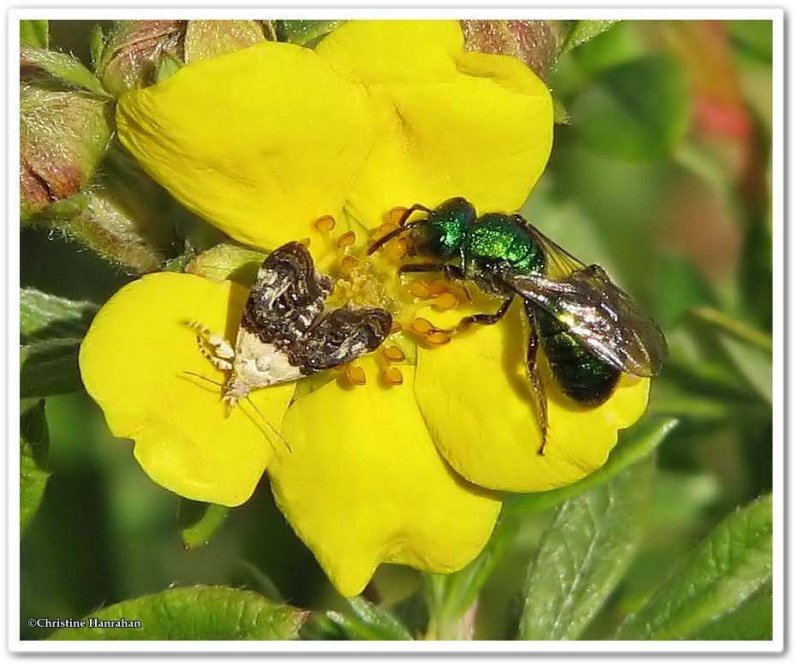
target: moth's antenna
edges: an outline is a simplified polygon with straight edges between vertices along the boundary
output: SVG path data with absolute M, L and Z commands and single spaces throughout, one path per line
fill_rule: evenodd
M 269 426 L 273 433 L 284 445 L 289 453 L 293 452 L 288 441 L 272 424 L 261 412 L 256 405 L 248 395 L 244 398 L 247 402 L 255 411 L 264 422 Z
M 187 371 L 182 371 L 180 375 L 195 377 L 210 383 L 218 387 L 223 388 L 224 384 L 209 378 L 198 373 Z
M 289 453 L 293 452 L 287 440 L 261 412 L 249 396 L 246 396 L 245 399 L 265 424 L 269 427 L 272 432 L 284 445 Z M 188 371 L 183 371 L 180 375 L 198 378 L 221 388 L 225 388 L 224 384 L 197 373 Z M 270 443 L 272 442 L 272 438 L 252 416 L 248 415 L 246 411 L 243 411 Z

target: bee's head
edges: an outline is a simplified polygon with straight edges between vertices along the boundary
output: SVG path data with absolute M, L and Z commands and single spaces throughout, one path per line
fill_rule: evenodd
M 446 260 L 459 255 L 469 226 L 473 224 L 476 218 L 476 212 L 474 206 L 462 197 L 455 197 L 445 201 L 428 215 L 427 221 L 416 228 L 413 233 L 416 249 L 422 253 Z

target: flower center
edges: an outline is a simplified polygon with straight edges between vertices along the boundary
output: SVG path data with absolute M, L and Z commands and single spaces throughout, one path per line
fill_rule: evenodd
M 325 216 L 314 223 L 313 227 L 325 246 L 320 262 L 323 271 L 333 278 L 334 286 L 328 303 L 335 308 L 346 306 L 380 308 L 390 312 L 394 320 L 392 331 L 382 347 L 373 354 L 381 369 L 381 386 L 388 388 L 403 384 L 401 365 L 416 363 L 416 344 L 435 348 L 451 341 L 449 329 L 460 319 L 454 311 L 471 300 L 464 287 L 434 274 L 399 273 L 398 269 L 410 259 L 411 243 L 401 235 L 389 242 L 371 257 L 366 254 L 366 243 L 358 243 L 358 235 L 352 230 L 337 234 L 333 216 Z M 355 360 L 343 367 L 340 380 L 351 386 L 366 384 L 367 378 L 362 366 Z M 373 232 L 371 242 L 397 229 L 404 208 L 389 211 L 386 222 Z

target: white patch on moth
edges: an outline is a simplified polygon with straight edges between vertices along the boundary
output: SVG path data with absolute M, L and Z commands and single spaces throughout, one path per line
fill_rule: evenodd
M 263 342 L 254 334 L 240 327 L 237 338 L 233 369 L 226 387 L 225 397 L 234 400 L 245 396 L 253 390 L 299 379 L 303 376 L 299 367 L 292 365 L 286 354 L 272 344 Z

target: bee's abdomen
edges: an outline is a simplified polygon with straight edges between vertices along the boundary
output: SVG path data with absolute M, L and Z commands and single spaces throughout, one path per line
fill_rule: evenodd
M 609 398 L 620 376 L 620 372 L 596 357 L 574 336 L 567 332 L 557 320 L 547 312 L 537 309 L 535 317 L 540 341 L 549 362 L 553 375 L 566 395 L 583 405 L 590 406 L 600 405 Z

